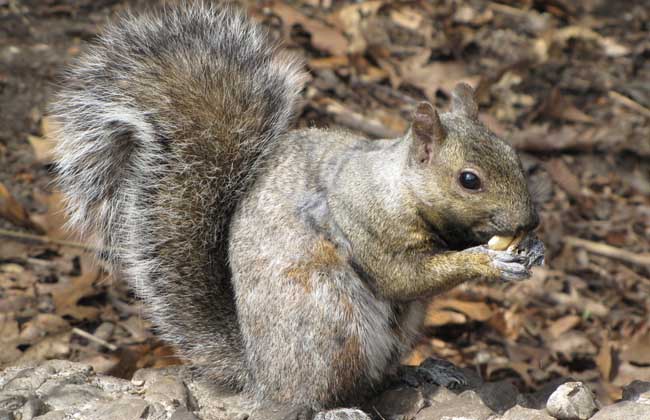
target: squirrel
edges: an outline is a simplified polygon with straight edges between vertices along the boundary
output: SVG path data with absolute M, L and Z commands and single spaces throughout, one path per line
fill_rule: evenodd
M 440 113 L 427 101 L 417 105 L 409 131 L 399 139 L 372 140 L 339 129 L 289 129 L 306 78 L 301 61 L 280 49 L 265 29 L 234 7 L 196 1 L 138 15 L 129 13 L 108 27 L 64 75 L 61 91 L 53 102 L 52 113 L 59 126 L 55 167 L 73 227 L 96 237 L 114 269 L 126 275 L 160 335 L 209 380 L 250 394 L 260 407 L 271 405 L 295 407 L 317 420 L 371 418 L 351 405 L 384 383 L 414 342 L 423 319 L 424 300 L 466 281 L 478 279 L 524 279 L 530 274 L 521 256 L 508 250 L 494 251 L 485 245 L 493 235 L 511 236 L 533 230 L 539 223 L 520 160 L 513 148 L 486 128 L 479 120 L 471 86 L 460 84 L 452 91 L 450 112 Z

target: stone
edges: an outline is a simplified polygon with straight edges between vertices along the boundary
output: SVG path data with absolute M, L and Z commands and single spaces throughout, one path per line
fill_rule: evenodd
M 580 382 L 567 382 L 558 387 L 555 392 L 552 393 L 547 402 L 546 408 L 549 414 L 554 417 L 561 420 L 584 420 L 589 419 L 598 408 L 597 404 L 590 389 Z
M 144 394 L 144 398 L 151 403 L 158 403 L 165 407 L 169 412 L 173 411 L 178 407 L 188 407 L 189 392 L 182 379 L 182 369 L 176 368 L 169 368 L 167 369 L 141 369 L 135 372 L 133 379 L 136 383 L 143 381 Z
M 176 410 L 173 413 L 170 419 L 171 420 L 200 420 L 198 417 L 184 407 L 181 407 Z
M 66 420 L 66 412 L 61 410 L 54 410 L 56 411 L 51 411 L 47 413 L 34 418 L 34 420 Z
M 636 380 L 627 385 L 623 389 L 622 399 L 626 401 L 631 401 L 650 405 L 650 382 Z
M 515 405 L 517 401 L 518 389 L 508 380 L 499 381 L 490 383 L 484 383 L 477 391 L 483 402 L 485 404 L 492 410 L 498 413 L 503 413 Z
M 603 408 L 589 420 L 646 420 L 650 419 L 650 406 L 646 404 L 637 403 L 629 401 L 623 401 Z
M 527 408 L 517 405 L 516 405 L 505 412 L 498 420 L 555 420 L 544 410 L 539 410 Z
M 86 410 L 82 418 L 86 418 L 89 420 L 113 420 L 117 419 L 122 420 L 138 420 L 146 418 L 145 415 L 148 411 L 149 403 L 140 398 L 131 397 L 133 398 L 123 398 L 119 400 L 95 406 L 92 409 Z
M 420 411 L 415 418 L 417 420 L 486 420 L 495 414 L 487 407 L 482 401 L 479 395 L 473 391 L 465 391 L 454 399 L 432 405 Z
M 424 385 L 421 390 L 427 406 L 441 403 L 450 401 L 459 398 L 457 394 L 447 388 L 442 387 L 434 385 Z
M 83 406 L 93 404 L 100 402 L 109 401 L 111 398 L 99 389 L 83 384 L 65 384 L 63 383 L 46 391 L 47 395 L 44 399 L 45 404 L 53 409 L 64 409 L 73 406 Z
M 415 416 L 425 405 L 425 401 L 420 390 L 406 386 L 388 390 L 375 399 L 371 405 L 382 418 L 389 419 L 401 419 L 405 418 L 409 419 Z
M 532 393 L 520 394 L 517 397 L 517 404 L 523 407 L 541 410 L 545 410 L 548 399 L 553 392 L 561 385 L 572 380 L 561 378 L 549 382 L 545 384 L 538 390 Z

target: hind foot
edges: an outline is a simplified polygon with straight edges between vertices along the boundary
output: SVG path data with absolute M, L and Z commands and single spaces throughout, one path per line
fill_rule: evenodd
M 467 379 L 464 373 L 456 366 L 450 362 L 441 359 L 433 358 L 428 358 L 419 366 L 401 366 L 399 370 L 400 380 L 408 385 L 416 387 L 426 383 L 431 383 L 452 389 L 461 387 L 467 384 Z

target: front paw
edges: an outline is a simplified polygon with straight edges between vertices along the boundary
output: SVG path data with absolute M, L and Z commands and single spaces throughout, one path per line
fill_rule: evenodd
M 530 277 L 531 273 L 526 264 L 528 260 L 525 254 L 514 251 L 504 250 L 501 251 L 493 250 L 484 245 L 481 245 L 464 250 L 464 252 L 477 253 L 483 254 L 489 257 L 491 268 L 498 272 L 498 277 L 504 280 L 511 281 L 522 280 Z

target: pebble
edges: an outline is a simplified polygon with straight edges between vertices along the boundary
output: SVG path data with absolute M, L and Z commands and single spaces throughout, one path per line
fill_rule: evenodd
M 559 420 L 588 420 L 598 408 L 597 404 L 590 389 L 580 382 L 568 382 L 561 385 L 552 393 L 547 402 L 546 408 L 549 414 Z

